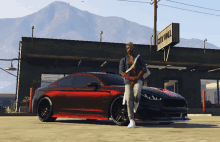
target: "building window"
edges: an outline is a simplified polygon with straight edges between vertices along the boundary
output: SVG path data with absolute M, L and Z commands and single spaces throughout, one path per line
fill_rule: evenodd
M 179 93 L 179 89 L 178 80 L 165 80 L 164 83 L 164 89 L 170 90 L 170 91 L 174 92 Z
M 210 102 L 210 103 L 214 104 L 218 103 L 218 96 L 219 90 L 217 86 L 217 81 L 218 81 L 220 80 L 214 80 L 202 79 L 200 80 L 201 84 L 201 102 L 203 102 L 202 90 L 205 90 L 205 100 Z M 219 81 L 219 86 L 220 84 L 220 83 Z
M 65 76 L 63 75 L 65 74 L 41 74 L 41 87 L 42 87 L 46 86 L 59 79 Z

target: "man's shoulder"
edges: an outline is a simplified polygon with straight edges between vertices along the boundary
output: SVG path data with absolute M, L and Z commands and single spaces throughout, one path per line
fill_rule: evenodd
M 139 55 L 136 53 L 131 54 L 134 56 L 132 57 L 137 57 Z
M 123 59 L 122 57 L 120 61 L 125 61 L 126 57 L 123 57 Z

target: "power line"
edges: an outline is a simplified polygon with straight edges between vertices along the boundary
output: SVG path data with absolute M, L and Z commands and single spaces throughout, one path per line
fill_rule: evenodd
M 16 77 L 17 77 L 17 76 L 11 73 L 0 67 L 0 69 Z
M 119 0 L 117 1 L 122 1 L 133 2 L 146 3 L 152 3 L 150 2 L 137 1 L 133 1 L 123 0 Z
M 199 8 L 211 10 L 216 11 L 220 11 L 220 10 L 218 10 L 207 8 L 194 5 L 187 4 L 173 1 L 171 0 L 165 0 L 168 1 L 181 4 L 189 6 L 198 7 Z
M 169 7 L 183 10 L 187 11 L 191 11 L 192 12 L 205 14 L 209 15 L 220 16 L 220 15 L 213 14 L 207 13 L 196 11 L 185 9 L 171 6 L 162 4 L 157 4 L 160 5 Z
M 210 15 L 216 16 L 220 16 L 220 15 L 213 14 L 209 13 L 207 13 L 196 11 L 185 9 L 171 6 L 162 4 L 157 4 L 160 5 L 165 6 L 178 9 L 192 12 L 197 13 L 205 14 Z M 132 2 L 145 3 L 151 3 L 149 2 L 135 1 L 121 0 L 117 0 L 119 1 Z

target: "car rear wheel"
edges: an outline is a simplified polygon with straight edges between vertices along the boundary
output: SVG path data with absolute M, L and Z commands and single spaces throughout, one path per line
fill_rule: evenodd
M 128 125 L 129 121 L 128 115 L 127 113 L 127 109 L 126 105 L 122 105 L 123 97 L 123 95 L 120 96 L 116 98 L 115 98 L 110 107 L 110 111 L 111 117 L 115 124 L 119 125 L 120 126 Z
M 37 109 L 37 114 L 40 121 L 45 122 L 52 122 L 56 120 L 57 119 L 56 117 L 52 117 L 53 113 L 52 101 L 49 99 L 51 98 L 45 97 L 41 99 L 38 104 Z

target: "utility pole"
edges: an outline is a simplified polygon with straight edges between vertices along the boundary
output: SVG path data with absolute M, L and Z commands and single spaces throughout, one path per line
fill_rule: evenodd
M 32 26 L 31 30 L 32 28 L 32 40 L 33 38 L 33 32 L 34 26 Z
M 156 42 L 157 32 L 156 33 L 157 29 L 156 31 L 157 27 L 156 29 L 157 23 L 157 3 L 161 0 L 156 1 L 158 0 L 154 0 L 155 1 L 151 3 L 151 5 L 154 4 L 154 31 L 153 35 L 154 39 L 154 46 L 156 46 Z M 152 0 L 151 0 L 151 1 L 152 1 Z
M 153 35 L 151 35 L 150 42 L 150 52 L 151 52 L 152 40 Z
M 33 34 L 34 26 L 32 26 L 31 30 L 32 28 L 32 45 L 33 43 Z
M 204 39 L 204 54 L 205 52 L 205 41 L 207 41 L 207 39 Z
M 217 80 L 217 93 L 218 103 L 219 105 L 219 80 Z

